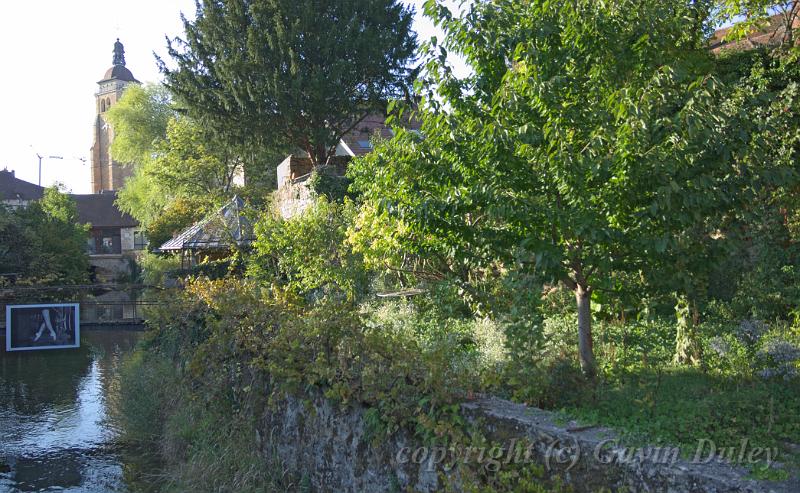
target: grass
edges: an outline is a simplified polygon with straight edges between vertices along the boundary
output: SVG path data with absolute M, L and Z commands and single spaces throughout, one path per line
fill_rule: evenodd
M 718 449 L 722 447 L 740 447 L 744 439 L 749 447 L 777 447 L 787 461 L 795 461 L 785 450 L 787 444 L 800 444 L 800 387 L 796 384 L 774 383 L 751 379 L 717 377 L 695 369 L 667 368 L 661 371 L 643 370 L 628 374 L 618 380 L 601 382 L 595 389 L 587 392 L 577 405 L 567 406 L 562 410 L 583 422 L 607 426 L 620 430 L 625 438 L 633 444 L 664 444 L 680 446 L 686 454 L 694 454 L 701 439 L 711 440 Z
M 274 451 L 261 451 L 255 439 L 256 433 L 252 421 L 244 418 L 222 404 L 207 402 L 193 395 L 172 364 L 162 356 L 139 348 L 122 365 L 119 398 L 113 407 L 122 432 L 122 440 L 125 444 L 126 479 L 141 492 L 162 492 L 204 491 L 240 493 L 270 491 L 301 491 L 301 485 L 297 478 L 283 468 Z

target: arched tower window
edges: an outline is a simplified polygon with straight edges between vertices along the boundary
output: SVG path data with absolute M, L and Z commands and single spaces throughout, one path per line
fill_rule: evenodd
M 110 110 L 111 102 L 110 98 L 107 98 L 106 101 L 106 106 L 108 110 L 109 108 Z
M 105 112 L 106 110 L 106 104 L 105 100 L 101 100 L 101 104 L 100 106 L 101 112 Z

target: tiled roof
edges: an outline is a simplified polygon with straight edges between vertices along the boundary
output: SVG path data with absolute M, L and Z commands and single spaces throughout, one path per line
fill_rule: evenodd
M 138 222 L 131 216 L 119 210 L 115 204 L 116 197 L 116 193 L 112 192 L 105 192 L 98 194 L 70 195 L 76 201 L 79 221 L 81 223 L 90 223 L 94 228 L 103 227 L 115 228 L 113 227 L 128 228 L 138 226 Z
M 116 196 L 115 192 L 104 192 L 100 194 L 69 194 L 76 202 L 79 223 L 90 223 L 92 227 L 125 228 L 138 226 L 138 222 L 131 216 L 119 210 L 115 204 Z M 16 178 L 13 171 L 0 170 L 0 200 L 17 200 L 28 201 L 42 199 L 45 188 Z
M 785 32 L 784 18 L 782 14 L 777 14 L 767 19 L 766 25 L 762 28 L 749 34 L 746 38 L 739 40 L 731 41 L 727 41 L 723 38 L 731 31 L 732 27 L 729 27 L 717 30 L 711 37 L 709 41 L 711 51 L 716 53 L 722 50 L 746 50 L 767 45 L 774 46 L 780 44 L 783 39 Z M 794 29 L 800 29 L 800 17 L 794 20 Z
M 240 245 L 249 244 L 253 241 L 252 226 L 249 220 L 242 215 L 244 204 L 243 200 L 235 195 L 233 199 L 213 214 L 208 216 L 184 230 L 175 237 L 160 246 L 159 251 L 197 250 L 227 248 L 232 240 Z
M 0 200 L 21 200 L 26 201 L 37 200 L 43 197 L 44 188 L 17 178 L 16 179 L 14 171 L 4 170 L 0 170 Z

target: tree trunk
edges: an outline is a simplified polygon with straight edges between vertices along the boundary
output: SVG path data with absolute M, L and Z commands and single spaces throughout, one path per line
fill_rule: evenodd
M 578 284 L 575 290 L 578 314 L 578 335 L 579 357 L 581 368 L 585 376 L 593 379 L 596 375 L 596 364 L 593 351 L 591 303 L 591 290 Z
M 676 319 L 677 323 L 675 352 L 673 358 L 673 363 L 679 365 L 696 365 L 700 363 L 701 359 L 699 346 L 696 333 L 696 327 L 699 321 L 699 313 L 695 305 L 685 296 L 679 296 L 675 307 Z

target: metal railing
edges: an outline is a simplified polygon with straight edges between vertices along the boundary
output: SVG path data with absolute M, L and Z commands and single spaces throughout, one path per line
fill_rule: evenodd
M 146 289 L 160 289 L 152 286 L 123 284 L 103 284 L 99 285 L 24 286 L 13 285 L 0 287 L 0 328 L 5 328 L 6 306 L 47 303 L 78 303 L 80 307 L 80 320 L 82 325 L 88 327 L 111 326 L 126 326 L 136 328 L 144 328 L 144 311 L 149 307 L 159 306 L 160 302 L 147 299 L 144 295 Z

